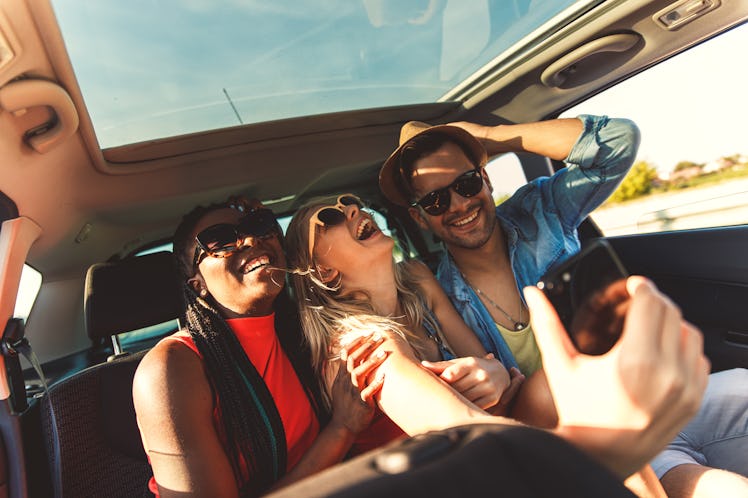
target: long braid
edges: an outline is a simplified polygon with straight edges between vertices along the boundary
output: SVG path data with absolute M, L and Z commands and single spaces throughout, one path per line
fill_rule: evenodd
M 218 311 L 205 300 L 197 296 L 194 290 L 186 283 L 194 270 L 185 253 L 193 227 L 204 215 L 213 210 L 228 207 L 224 204 L 215 204 L 207 207 L 198 207 L 184 217 L 174 236 L 174 253 L 180 270 L 185 302 L 184 323 L 204 361 L 207 376 L 218 402 L 229 459 L 242 497 L 265 491 L 286 472 L 287 452 L 285 432 L 277 407 L 264 381 L 245 353 L 238 340 Z M 312 372 L 309 353 L 303 339 L 297 314 L 286 293 L 282 292 L 276 299 L 276 333 L 300 380 L 321 424 L 327 420 L 319 389 Z M 246 472 L 241 468 L 242 459 L 247 464 Z M 251 478 L 251 489 L 247 484 Z
M 303 333 L 296 303 L 290 297 L 288 292 L 284 290 L 275 300 L 275 324 L 278 337 L 282 347 L 286 353 L 302 385 L 313 408 L 321 427 L 326 425 L 330 418 L 330 412 L 324 400 L 320 384 L 312 367 L 310 347 Z
M 276 405 L 264 381 L 244 352 L 237 338 L 215 309 L 198 297 L 188 285 L 184 283 L 185 307 L 185 324 L 197 348 L 203 356 L 207 374 L 219 403 L 231 465 L 238 483 L 245 484 L 240 491 L 241 496 L 248 496 L 247 482 L 251 479 L 253 489 L 257 491 L 265 490 L 286 473 L 287 451 L 285 433 Z M 240 464 L 241 458 L 247 463 L 247 473 L 242 469 Z

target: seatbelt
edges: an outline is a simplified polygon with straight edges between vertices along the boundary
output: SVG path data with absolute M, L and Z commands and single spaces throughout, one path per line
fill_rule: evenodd
M 24 324 L 21 318 L 11 318 L 5 328 L 0 345 L 5 361 L 11 393 L 11 406 L 14 413 L 21 413 L 28 408 L 26 389 L 21 368 L 19 354 L 23 356 L 35 370 L 43 389 L 44 394 L 48 396 L 48 385 L 40 363 L 28 340 L 24 335 Z
M 10 401 L 11 411 L 15 414 L 20 414 L 28 408 L 28 404 L 23 374 L 20 364 L 19 352 L 32 365 L 38 377 L 43 389 L 43 394 L 47 397 L 52 431 L 54 440 L 54 461 L 60 463 L 59 435 L 56 418 L 46 379 L 39 361 L 28 340 L 24 335 L 25 329 L 23 320 L 19 318 L 10 318 L 6 326 L 0 344 L 0 348 L 4 358 L 11 392 Z M 61 496 L 62 484 L 60 472 L 52 472 L 51 478 L 55 496 Z

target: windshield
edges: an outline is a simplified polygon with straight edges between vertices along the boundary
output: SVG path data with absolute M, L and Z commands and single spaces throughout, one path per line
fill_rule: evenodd
M 126 3 L 119 0 L 53 0 L 55 10 L 76 75 L 102 148 L 236 125 L 330 112 L 438 101 L 453 88 L 521 40 L 561 27 L 569 18 L 597 1 L 549 0 L 361 0 L 294 1 L 134 0 Z

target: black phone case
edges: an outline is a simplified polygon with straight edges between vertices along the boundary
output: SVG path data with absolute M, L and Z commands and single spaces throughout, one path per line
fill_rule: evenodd
M 599 345 L 586 348 L 581 347 L 581 343 L 590 341 L 580 341 L 578 331 L 575 326 L 575 316 L 590 297 L 618 280 L 626 278 L 628 274 L 620 260 L 606 240 L 595 239 L 576 254 L 550 269 L 541 279 L 537 285 L 545 294 L 553 305 L 567 332 L 578 349 L 588 354 L 602 354 L 610 348 L 610 338 L 605 340 L 606 346 Z M 599 331 L 600 335 L 614 335 L 617 333 L 609 330 Z

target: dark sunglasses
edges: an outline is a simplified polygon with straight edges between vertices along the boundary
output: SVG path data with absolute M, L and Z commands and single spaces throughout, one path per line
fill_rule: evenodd
M 483 178 L 480 169 L 473 169 L 459 176 L 450 184 L 442 188 L 433 191 L 425 195 L 420 199 L 415 201 L 410 205 L 413 207 L 420 206 L 428 215 L 437 216 L 443 214 L 449 208 L 451 196 L 449 190 L 451 189 L 463 197 L 468 198 L 476 195 L 481 191 L 483 184 Z
M 316 227 L 321 226 L 330 227 L 338 225 L 345 221 L 346 217 L 344 210 L 346 206 L 354 205 L 361 209 L 365 206 L 360 198 L 352 194 L 343 194 L 338 196 L 335 205 L 322 206 L 316 210 L 309 220 L 309 255 L 312 259 L 316 235 Z
M 226 258 L 232 255 L 244 245 L 244 239 L 249 236 L 264 239 L 279 235 L 279 228 L 275 215 L 271 210 L 264 208 L 252 208 L 235 224 L 226 223 L 213 225 L 199 232 L 196 237 L 196 246 L 193 261 L 193 267 L 195 271 L 202 260 L 206 257 Z

